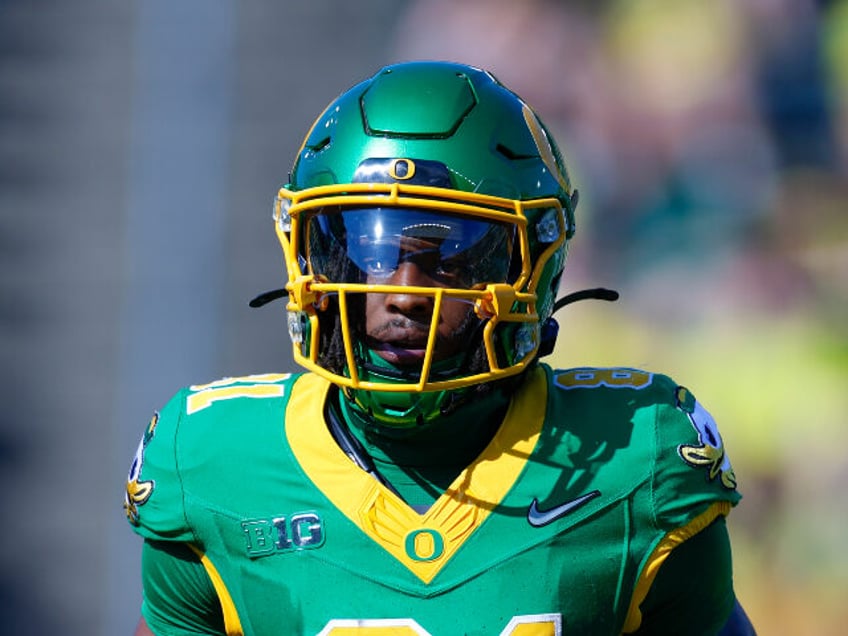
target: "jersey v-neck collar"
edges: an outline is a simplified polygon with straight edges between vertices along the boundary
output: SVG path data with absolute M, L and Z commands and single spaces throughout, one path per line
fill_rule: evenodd
M 544 370 L 536 367 L 515 395 L 495 436 L 475 461 L 465 468 L 425 513 L 420 514 L 387 488 L 355 465 L 335 443 L 324 421 L 323 407 L 330 384 L 318 375 L 307 374 L 298 379 L 288 404 L 286 414 L 286 434 L 291 449 L 304 472 L 330 501 L 366 535 L 381 546 L 423 582 L 428 583 L 444 568 L 457 551 L 484 522 L 515 484 L 537 443 L 544 420 L 547 384 Z

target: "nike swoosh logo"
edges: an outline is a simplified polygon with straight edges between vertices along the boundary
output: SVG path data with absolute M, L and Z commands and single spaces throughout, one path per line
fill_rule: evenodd
M 568 501 L 548 510 L 539 510 L 538 505 L 538 501 L 535 497 L 531 503 L 527 515 L 527 519 L 531 526 L 538 528 L 546 525 L 577 509 L 589 501 L 601 495 L 599 490 L 594 490 L 572 500 Z

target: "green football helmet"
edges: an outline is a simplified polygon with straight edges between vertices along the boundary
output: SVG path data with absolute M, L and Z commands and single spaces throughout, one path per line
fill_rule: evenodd
M 472 386 L 517 375 L 534 362 L 543 347 L 543 331 L 553 311 L 569 240 L 574 233 L 576 196 L 556 144 L 531 107 L 484 70 L 448 62 L 410 62 L 389 66 L 343 93 L 315 121 L 298 152 L 287 184 L 279 190 L 273 214 L 288 273 L 288 325 L 296 362 L 341 387 L 349 399 L 378 422 L 397 427 L 411 427 L 435 418 Z M 413 296 L 431 306 L 427 319 L 429 334 L 414 362 L 399 362 L 380 354 L 364 333 L 367 296 L 394 294 Z M 460 302 L 468 316 L 463 351 L 438 356 L 440 313 Z M 400 282 L 391 275 L 407 261 L 427 270 L 434 284 Z

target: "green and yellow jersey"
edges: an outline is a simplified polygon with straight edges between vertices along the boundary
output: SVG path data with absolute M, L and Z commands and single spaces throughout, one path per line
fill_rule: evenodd
M 410 505 L 356 465 L 336 444 L 325 422 L 324 407 L 331 384 L 313 374 L 248 376 L 183 389 L 153 418 L 144 435 L 130 471 L 125 508 L 133 528 L 146 539 L 144 616 L 155 634 L 195 633 L 204 621 L 210 633 L 257 635 L 323 634 L 337 636 L 407 634 L 459 635 L 612 634 L 635 631 L 651 623 L 647 610 L 664 604 L 681 589 L 697 590 L 698 597 L 676 608 L 678 625 L 721 625 L 734 603 L 723 517 L 739 499 L 735 478 L 714 421 L 688 391 L 665 376 L 632 369 L 553 369 L 539 364 L 516 393 L 494 438 L 423 513 Z M 664 571 L 662 566 L 674 552 L 688 555 Z

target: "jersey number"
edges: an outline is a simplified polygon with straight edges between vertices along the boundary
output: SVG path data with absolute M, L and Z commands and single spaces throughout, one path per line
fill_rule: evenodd
M 374 619 L 352 620 L 336 619 L 329 622 L 318 636 L 430 636 L 429 632 L 425 631 L 414 619 Z M 537 614 L 513 617 L 504 629 L 500 632 L 500 636 L 562 636 L 562 619 L 560 614 Z
M 208 384 L 191 386 L 192 393 L 188 395 L 186 403 L 186 413 L 191 414 L 206 408 L 216 401 L 243 397 L 254 398 L 270 398 L 279 397 L 284 394 L 284 386 L 277 383 L 288 378 L 291 374 L 263 374 L 219 380 Z
M 626 388 L 641 389 L 651 384 L 653 377 L 651 373 L 634 369 L 622 368 L 581 368 L 567 370 L 556 375 L 555 382 L 559 387 L 564 389 L 605 387 L 614 388 Z

